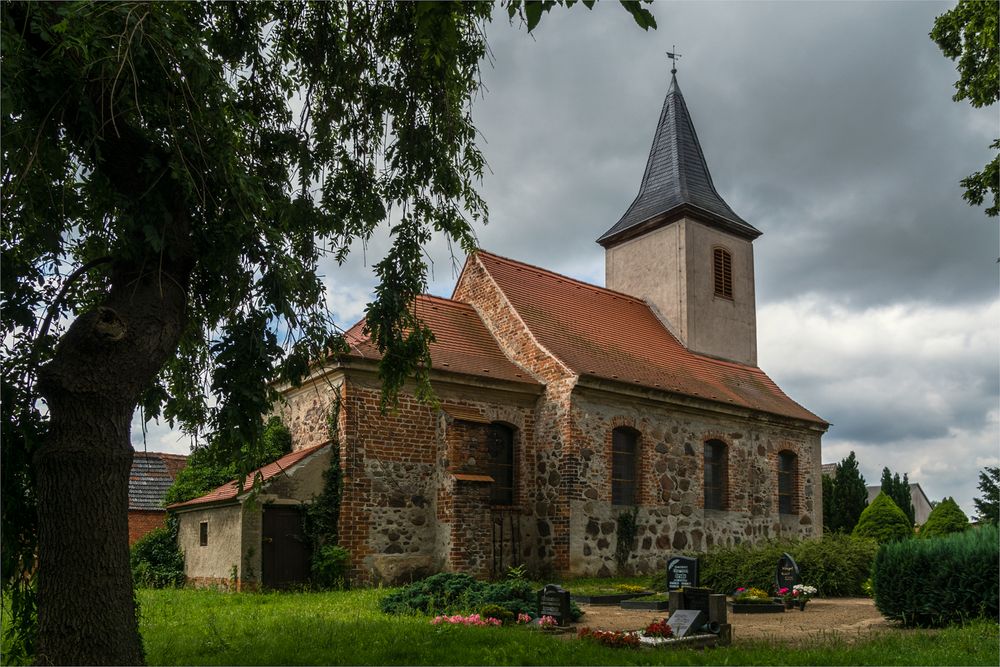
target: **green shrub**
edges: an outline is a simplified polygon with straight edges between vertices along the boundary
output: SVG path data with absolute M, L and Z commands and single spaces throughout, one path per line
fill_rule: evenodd
M 343 589 L 347 587 L 347 574 L 350 562 L 350 555 L 347 549 L 333 545 L 324 545 L 315 551 L 311 563 L 311 583 L 316 587 L 323 589 Z
M 744 544 L 727 547 L 716 547 L 707 554 L 699 554 L 701 584 L 718 592 L 731 593 L 737 589 L 755 587 L 771 592 L 775 584 L 775 566 L 784 551 L 792 555 L 799 567 L 802 582 L 817 587 L 820 595 L 828 597 L 863 596 L 862 584 L 868 578 L 878 546 L 873 540 L 840 534 L 827 533 L 820 539 L 795 542 L 774 540 L 756 544 Z M 661 575 L 656 581 L 656 590 L 666 589 Z
M 178 546 L 172 519 L 167 527 L 156 528 L 141 538 L 131 547 L 130 558 L 133 580 L 136 586 L 158 588 L 182 586 L 185 580 L 183 554 Z
M 495 618 L 499 620 L 504 624 L 509 624 L 515 619 L 515 615 L 507 609 L 499 605 L 491 604 L 485 604 L 478 612 L 482 618 Z
M 880 493 L 862 512 L 857 524 L 852 532 L 852 536 L 872 538 L 881 544 L 889 542 L 909 538 L 913 535 L 913 528 L 905 514 L 885 493 Z
M 822 539 L 801 541 L 789 551 L 799 566 L 802 582 L 817 588 L 820 595 L 827 597 L 850 597 L 864 595 L 863 583 L 870 577 L 871 569 L 878 547 L 877 542 L 867 538 L 855 537 L 840 533 L 824 535 Z
M 466 574 L 441 573 L 413 583 L 398 590 L 382 599 L 380 606 L 383 612 L 391 614 L 411 614 L 416 613 L 435 614 L 474 613 L 488 606 L 496 606 L 504 608 L 514 616 L 523 612 L 534 617 L 537 613 L 537 593 L 526 580 L 510 580 L 491 583 L 477 580 Z M 583 614 L 576 605 L 571 604 L 571 615 L 575 620 Z
M 926 522 L 920 529 L 919 536 L 923 538 L 937 537 L 953 533 L 961 532 L 969 528 L 969 522 L 967 517 L 952 497 L 946 497 L 932 510 Z
M 873 574 L 876 607 L 887 618 L 911 626 L 936 627 L 980 617 L 997 619 L 1000 594 L 1000 577 L 997 566 L 1000 555 L 1000 535 L 996 526 L 985 526 L 978 529 L 931 539 L 911 540 L 883 545 L 876 556 Z
M 795 547 L 795 542 L 771 540 L 755 544 L 744 543 L 738 545 L 712 548 L 707 554 L 699 554 L 699 576 L 701 585 L 723 593 L 732 593 L 739 588 L 758 588 L 770 592 L 775 586 L 775 566 L 784 552 L 790 552 Z M 665 582 L 657 580 L 657 590 L 665 590 Z

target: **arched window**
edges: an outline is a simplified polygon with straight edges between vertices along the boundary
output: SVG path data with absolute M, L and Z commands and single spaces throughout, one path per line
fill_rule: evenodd
M 494 423 L 489 426 L 487 437 L 488 467 L 489 474 L 494 480 L 491 490 L 491 503 L 495 505 L 513 505 L 515 484 L 514 473 L 514 445 L 513 430 L 506 425 Z
M 635 430 L 624 427 L 614 428 L 612 435 L 612 505 L 632 505 L 636 504 L 637 471 L 639 434 Z
M 797 485 L 797 470 L 798 466 L 796 453 L 788 451 L 781 451 L 778 456 L 778 504 L 779 512 L 783 514 L 795 514 L 795 500 Z
M 730 252 L 724 248 L 716 246 L 713 250 L 714 295 L 728 299 L 733 299 L 732 262 L 732 256 Z
M 704 443 L 704 508 L 714 510 L 726 510 L 725 504 L 727 480 L 726 444 L 718 440 L 709 440 Z

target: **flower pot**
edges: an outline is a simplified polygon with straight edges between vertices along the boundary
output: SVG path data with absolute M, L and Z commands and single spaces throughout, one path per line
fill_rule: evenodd
M 792 600 L 788 599 L 790 600 L 784 600 L 784 604 L 785 608 L 789 610 L 794 608 L 796 605 L 796 601 Z
M 798 607 L 800 611 L 804 611 L 806 604 L 809 600 L 801 600 L 799 601 L 798 602 Z

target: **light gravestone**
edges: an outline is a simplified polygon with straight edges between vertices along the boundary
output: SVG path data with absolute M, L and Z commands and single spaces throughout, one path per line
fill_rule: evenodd
M 800 578 L 799 569 L 792 556 L 787 553 L 783 553 L 777 564 L 776 571 L 776 582 L 777 590 L 784 588 L 793 589 L 794 586 L 800 583 Z
M 548 584 L 542 589 L 538 591 L 538 617 L 547 616 L 554 618 L 560 627 L 567 625 L 570 620 L 570 592 L 555 584 Z
M 694 587 L 698 586 L 698 559 L 682 556 L 672 556 L 667 563 L 667 590 L 670 591 L 678 590 L 682 588 Z
M 695 634 L 704 625 L 705 619 L 705 614 L 699 610 L 680 609 L 672 613 L 668 619 L 668 623 L 673 631 L 675 637 L 682 638 Z

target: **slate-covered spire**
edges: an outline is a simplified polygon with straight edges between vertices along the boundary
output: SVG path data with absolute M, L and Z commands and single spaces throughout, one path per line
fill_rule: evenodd
M 638 195 L 620 220 L 597 241 L 606 247 L 673 220 L 684 214 L 752 240 L 762 233 L 738 216 L 716 191 L 674 70 L 669 88 L 666 95 Z

